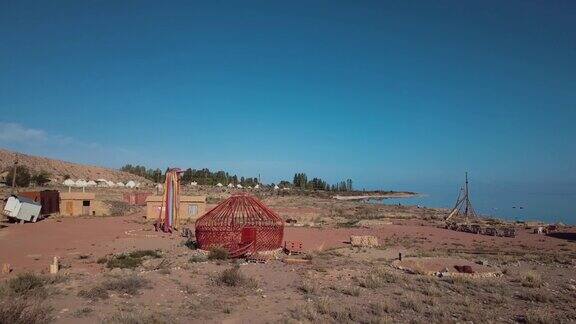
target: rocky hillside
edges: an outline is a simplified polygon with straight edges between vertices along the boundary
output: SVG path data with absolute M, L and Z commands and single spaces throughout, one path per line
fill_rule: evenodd
M 32 172 L 45 171 L 51 174 L 51 178 L 55 181 L 61 183 L 66 175 L 75 180 L 77 179 L 94 180 L 102 178 L 110 181 L 119 182 L 119 181 L 126 182 L 130 180 L 136 181 L 143 184 L 151 182 L 142 177 L 118 170 L 95 166 L 83 165 L 64 161 L 42 157 L 33 156 L 1 149 L 0 150 L 0 173 L 4 173 L 12 167 L 16 156 L 17 155 L 19 165 L 23 165 L 29 168 Z

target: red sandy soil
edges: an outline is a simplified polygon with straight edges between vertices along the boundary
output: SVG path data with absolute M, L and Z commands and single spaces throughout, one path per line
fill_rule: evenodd
M 421 270 L 429 272 L 444 272 L 447 268 L 449 273 L 457 273 L 456 266 L 470 266 L 475 273 L 494 273 L 495 269 L 472 262 L 471 261 L 457 258 L 439 257 L 434 257 L 430 258 L 426 257 L 424 258 L 404 258 L 402 261 L 398 260 L 394 261 L 394 264 L 405 269 L 417 270 Z
M 46 270 L 53 257 L 58 256 L 63 264 L 90 272 L 97 272 L 100 268 L 94 263 L 85 262 L 79 256 L 89 254 L 93 260 L 112 253 L 120 253 L 140 249 L 156 249 L 167 250 L 182 243 L 183 239 L 176 233 L 172 235 L 154 232 L 151 224 L 143 222 L 142 213 L 119 217 L 85 218 L 65 218 L 47 219 L 37 223 L 17 224 L 9 224 L 0 230 L 0 264 L 9 263 L 16 273 L 24 271 L 39 271 Z M 546 251 L 553 252 L 561 248 L 576 251 L 576 244 L 566 244 L 566 240 L 547 236 L 532 234 L 527 230 L 520 230 L 516 238 L 493 237 L 453 231 L 428 225 L 418 225 L 412 222 L 405 224 L 386 225 L 380 228 L 326 228 L 286 227 L 284 239 L 290 241 L 302 241 L 304 249 L 309 251 L 322 250 L 348 246 L 349 235 L 375 235 L 382 244 L 407 247 L 415 246 L 422 250 L 431 250 L 441 248 L 478 253 L 500 251 L 511 251 L 517 253 L 522 253 L 528 250 Z

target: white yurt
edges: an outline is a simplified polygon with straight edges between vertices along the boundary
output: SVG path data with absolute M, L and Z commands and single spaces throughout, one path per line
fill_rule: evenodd
M 118 182 L 117 181 L 116 186 L 120 187 L 124 187 L 125 186 L 123 182 Z
M 91 187 L 96 186 L 97 184 L 95 181 L 91 180 L 87 182 L 86 186 Z
M 237 184 L 236 187 L 238 188 L 242 188 L 244 187 L 240 184 Z
M 136 183 L 133 181 L 131 180 L 129 181 L 124 185 L 129 188 L 133 188 L 136 187 Z
M 75 186 L 78 187 L 85 187 L 87 186 L 87 182 L 85 180 L 81 179 L 77 180 L 76 179 Z
M 233 183 L 229 183 L 227 186 L 227 187 L 232 188 L 234 187 Z
M 252 189 L 252 186 L 249 186 L 246 188 L 251 189 Z
M 279 188 L 278 184 L 277 186 L 276 184 L 274 187 L 274 190 L 278 190 Z
M 194 181 L 189 184 L 192 186 L 197 186 L 197 182 L 195 181 Z
M 75 186 L 75 181 L 71 179 L 66 179 L 63 183 L 63 185 L 70 187 Z
M 218 187 L 222 187 L 224 186 L 220 183 L 217 183 L 216 186 Z
M 101 179 L 96 179 L 96 181 L 94 182 L 96 182 L 98 187 L 108 187 L 108 181 L 106 179 L 100 178 Z
M 107 181 L 107 186 L 109 187 L 113 187 L 117 185 L 112 181 Z
M 254 189 L 259 189 L 260 188 L 259 184 L 256 184 L 254 187 Z

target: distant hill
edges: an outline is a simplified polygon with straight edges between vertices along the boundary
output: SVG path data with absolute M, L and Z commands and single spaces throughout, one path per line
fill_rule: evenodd
M 96 166 L 85 165 L 58 160 L 44 157 L 33 156 L 11 151 L 0 149 L 0 173 L 5 174 L 13 165 L 16 155 L 17 155 L 19 165 L 23 165 L 29 168 L 32 172 L 45 171 L 51 174 L 50 178 L 54 181 L 61 183 L 66 175 L 75 180 L 79 179 L 90 180 L 94 180 L 102 178 L 111 181 L 118 182 L 120 181 L 125 182 L 132 180 L 139 182 L 143 184 L 151 182 L 142 177 L 125 172 L 113 169 Z

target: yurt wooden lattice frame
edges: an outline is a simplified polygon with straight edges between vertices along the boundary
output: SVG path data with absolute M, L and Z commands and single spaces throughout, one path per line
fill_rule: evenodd
M 281 248 L 284 230 L 284 222 L 282 218 L 255 198 L 246 194 L 238 194 L 230 197 L 202 216 L 196 222 L 196 237 L 199 248 L 207 250 L 215 247 L 219 247 L 227 249 L 231 257 L 238 257 L 257 252 L 270 251 Z

